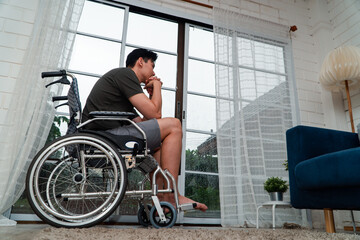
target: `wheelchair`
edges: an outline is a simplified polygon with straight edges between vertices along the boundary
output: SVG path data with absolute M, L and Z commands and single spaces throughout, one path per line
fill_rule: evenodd
M 77 80 L 73 75 L 63 70 L 52 72 L 42 72 L 42 78 L 53 77 L 61 77 L 60 79 L 49 83 L 46 87 L 56 83 L 70 85 L 67 96 L 54 96 L 52 101 L 68 101 L 56 107 L 68 104 L 70 117 L 66 135 L 59 138 L 45 145 L 36 155 L 32 161 L 27 172 L 26 183 L 26 192 L 29 203 L 35 213 L 45 222 L 56 227 L 75 228 L 90 227 L 105 221 L 119 206 L 125 195 L 138 199 L 139 210 L 137 215 L 139 223 L 145 227 L 152 226 L 156 228 L 170 228 L 176 223 L 178 212 L 195 209 L 196 203 L 179 205 L 177 184 L 174 178 L 168 170 L 161 169 L 156 160 L 150 155 L 150 151 L 147 147 L 146 134 L 130 119 L 136 115 L 126 112 L 90 112 L 92 118 L 81 124 L 81 108 Z M 104 131 L 96 131 L 83 129 L 86 125 L 94 121 L 121 121 L 128 124 L 133 124 L 142 135 L 142 139 L 131 136 L 116 136 Z M 127 191 L 128 173 L 133 170 L 140 171 L 144 177 L 137 189 Z M 167 202 L 159 202 L 158 193 L 173 193 L 175 197 L 175 207 Z M 164 178 L 165 188 L 160 189 L 156 183 L 156 178 L 159 174 Z M 150 175 L 152 171 L 152 180 L 149 189 L 145 189 L 146 183 L 150 182 Z

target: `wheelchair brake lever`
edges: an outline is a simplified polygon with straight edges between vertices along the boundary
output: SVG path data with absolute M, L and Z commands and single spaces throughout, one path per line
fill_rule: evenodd
M 67 79 L 66 75 L 64 76 L 60 79 L 56 81 L 50 83 L 45 86 L 46 88 L 51 85 L 59 83 L 67 85 L 70 85 L 70 81 Z

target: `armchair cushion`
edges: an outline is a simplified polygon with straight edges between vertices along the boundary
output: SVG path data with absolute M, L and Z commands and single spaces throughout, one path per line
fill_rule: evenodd
M 299 189 L 306 190 L 337 188 L 360 187 L 360 147 L 359 147 L 326 154 L 303 161 L 296 165 L 295 170 L 295 178 Z

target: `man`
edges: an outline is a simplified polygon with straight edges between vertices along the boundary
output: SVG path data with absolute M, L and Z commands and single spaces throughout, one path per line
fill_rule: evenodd
M 182 139 L 182 130 L 180 121 L 175 118 L 163 118 L 161 113 L 162 103 L 161 89 L 162 83 L 155 75 L 154 70 L 157 54 L 151 51 L 144 49 L 134 49 L 128 56 L 126 62 L 126 68 L 119 68 L 111 70 L 100 78 L 94 86 L 88 98 L 84 109 L 82 118 L 83 122 L 90 118 L 89 112 L 94 111 L 116 111 L 133 112 L 138 116 L 132 120 L 146 133 L 149 147 L 153 153 L 153 155 L 163 169 L 168 169 L 177 182 L 180 164 Z M 132 125 L 126 126 L 120 126 L 120 123 L 115 121 L 95 121 L 87 126 L 96 130 L 105 130 L 114 134 L 126 134 L 141 137 L 140 133 Z M 159 195 L 160 201 L 167 201 L 175 205 L 174 195 L 170 194 Z M 179 200 L 179 204 L 191 203 L 195 202 L 190 199 L 180 195 Z M 197 203 L 195 208 L 203 211 L 207 211 L 207 206 L 201 203 Z M 145 88 L 149 94 L 149 98 L 145 95 L 141 87 L 141 83 L 145 84 Z M 143 115 L 143 118 L 137 115 L 134 107 Z

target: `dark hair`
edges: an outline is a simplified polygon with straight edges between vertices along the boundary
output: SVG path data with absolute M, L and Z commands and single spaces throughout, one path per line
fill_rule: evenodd
M 126 67 L 134 67 L 137 60 L 141 57 L 143 58 L 146 63 L 150 58 L 155 64 L 155 62 L 157 58 L 157 54 L 152 51 L 145 49 L 139 48 L 134 50 L 127 56 L 126 63 Z

